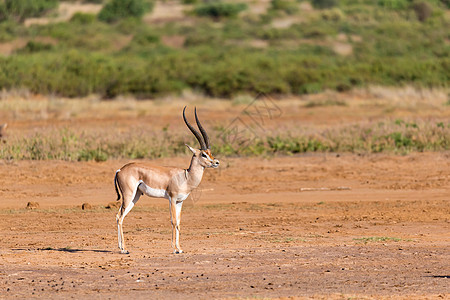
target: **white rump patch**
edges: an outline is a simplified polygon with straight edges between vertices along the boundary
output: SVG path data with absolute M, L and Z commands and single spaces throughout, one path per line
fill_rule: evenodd
M 141 179 L 138 184 L 138 189 L 144 194 L 150 197 L 163 198 L 169 198 L 169 196 L 166 190 L 162 189 L 157 189 L 147 186 Z

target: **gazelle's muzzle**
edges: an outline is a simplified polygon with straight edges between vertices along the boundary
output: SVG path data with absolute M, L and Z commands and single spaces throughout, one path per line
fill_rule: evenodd
M 210 167 L 213 168 L 218 168 L 220 163 L 219 160 L 215 159 L 213 159 L 213 161 L 211 163 Z

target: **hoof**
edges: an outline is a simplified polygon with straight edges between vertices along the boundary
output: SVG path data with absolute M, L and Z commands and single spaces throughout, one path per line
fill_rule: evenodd
M 129 251 L 127 250 L 121 250 L 121 254 L 129 254 Z
M 183 253 L 183 250 L 174 250 L 173 254 L 174 253 L 175 254 L 179 254 Z

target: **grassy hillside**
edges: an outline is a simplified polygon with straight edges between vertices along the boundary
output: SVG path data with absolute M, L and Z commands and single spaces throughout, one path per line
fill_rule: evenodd
M 185 90 L 195 90 L 211 96 L 228 97 L 243 93 L 297 94 L 314 93 L 327 89 L 341 91 L 370 84 L 397 86 L 408 84 L 422 87 L 447 87 L 450 81 L 450 3 L 446 0 L 421 1 L 399 0 L 323 0 L 301 1 L 276 0 L 268 1 L 162 1 L 130 0 L 118 1 L 127 6 L 117 7 L 117 1 L 92 0 L 83 2 L 48 0 L 2 0 L 0 6 L 0 89 L 24 88 L 34 93 L 77 97 L 95 93 L 109 99 L 122 94 L 131 94 L 139 98 L 180 93 Z

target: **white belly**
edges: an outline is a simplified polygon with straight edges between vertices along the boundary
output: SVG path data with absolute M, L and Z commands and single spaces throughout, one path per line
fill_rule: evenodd
M 151 197 L 162 198 L 169 198 L 169 196 L 166 190 L 164 189 L 157 189 L 150 187 L 147 185 L 142 181 L 141 180 L 138 186 L 138 189 L 144 194 Z
M 144 194 L 150 197 L 161 198 L 165 198 L 170 200 L 170 196 L 169 195 L 165 189 L 156 189 L 146 185 L 141 179 L 138 184 L 138 189 Z M 189 192 L 188 194 L 179 194 L 173 199 L 177 202 L 182 202 L 189 196 Z

